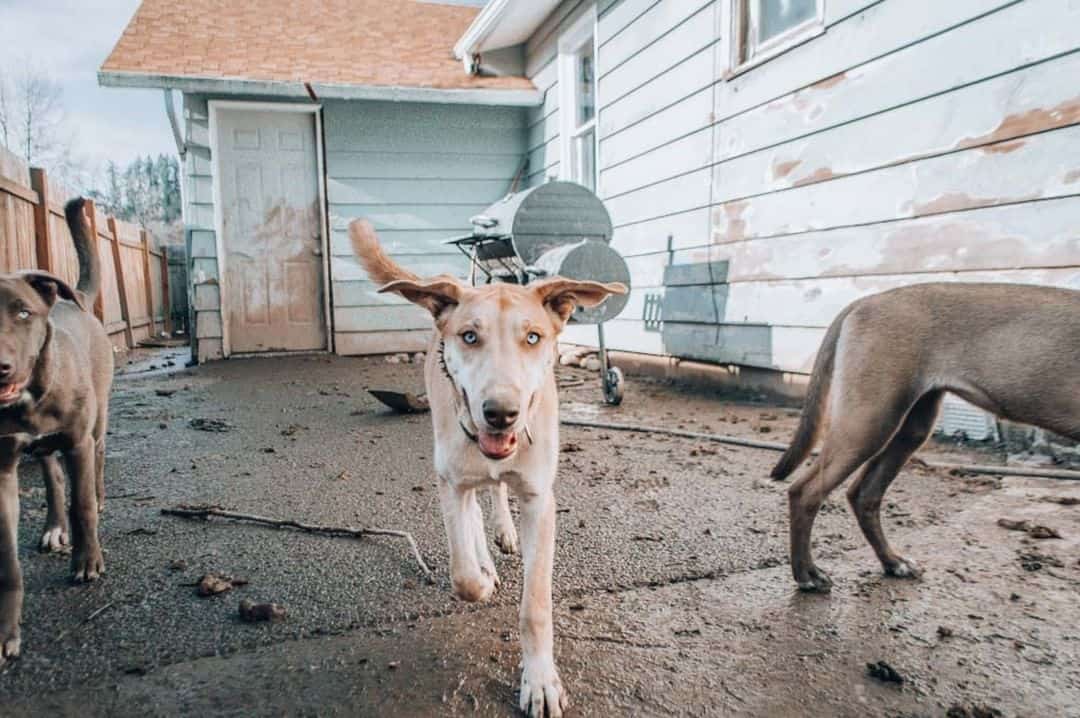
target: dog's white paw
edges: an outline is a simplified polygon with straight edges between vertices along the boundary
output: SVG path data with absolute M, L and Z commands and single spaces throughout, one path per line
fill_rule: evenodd
M 464 576 L 456 576 L 452 578 L 453 593 L 462 600 L 469 602 L 485 602 L 491 598 L 497 587 L 497 575 L 492 575 L 481 571 L 474 575 Z
M 13 626 L 7 625 L 0 625 L 0 665 L 3 665 L 7 660 L 15 658 L 19 656 L 21 645 L 20 629 L 17 624 Z
M 922 577 L 922 570 L 914 562 L 909 559 L 903 558 L 898 559 L 884 565 L 884 572 L 889 576 L 901 578 L 916 579 Z
M 519 550 L 517 533 L 515 529 L 512 525 L 505 528 L 500 528 L 496 530 L 495 539 L 496 544 L 502 553 L 511 555 L 517 554 Z
M 40 548 L 42 552 L 66 553 L 70 551 L 70 541 L 68 533 L 60 527 L 52 527 L 46 529 L 41 536 Z
M 561 718 L 568 704 L 568 700 L 552 658 L 525 658 L 520 687 L 519 707 L 529 718 L 544 718 L 545 714 L 550 718 Z

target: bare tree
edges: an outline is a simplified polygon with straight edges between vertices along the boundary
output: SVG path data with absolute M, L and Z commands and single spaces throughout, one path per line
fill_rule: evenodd
M 15 80 L 16 101 L 19 105 L 20 153 L 29 164 L 47 165 L 69 153 L 70 146 L 62 137 L 63 116 L 62 95 L 59 85 L 48 76 L 27 65 L 27 69 Z
M 10 126 L 11 110 L 10 106 L 8 85 L 6 76 L 0 71 L 0 145 L 10 148 Z

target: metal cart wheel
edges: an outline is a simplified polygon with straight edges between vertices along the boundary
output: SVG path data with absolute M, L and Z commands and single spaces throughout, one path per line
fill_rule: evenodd
M 623 375 L 620 369 L 616 367 L 610 367 L 605 374 L 603 378 L 603 395 L 606 403 L 610 405 L 616 406 L 620 405 L 623 399 L 624 383 Z

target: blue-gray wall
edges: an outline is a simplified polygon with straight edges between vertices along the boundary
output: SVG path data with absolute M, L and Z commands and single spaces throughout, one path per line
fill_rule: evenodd
M 362 216 L 372 221 L 389 253 L 404 265 L 423 275 L 448 272 L 464 276 L 469 265 L 457 249 L 445 245 L 443 240 L 469 232 L 469 218 L 506 194 L 522 161 L 525 144 L 525 110 L 520 108 L 343 101 L 324 103 L 328 197 L 332 235 L 332 261 L 335 343 L 338 353 L 349 354 L 423 349 L 431 322 L 427 313 L 394 295 L 378 295 L 353 256 L 345 228 L 352 219 Z

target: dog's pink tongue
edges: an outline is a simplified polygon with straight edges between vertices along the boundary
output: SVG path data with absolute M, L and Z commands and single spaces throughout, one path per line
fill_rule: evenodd
M 19 392 L 19 385 L 15 383 L 6 384 L 0 385 L 0 400 L 14 398 Z
M 478 438 L 481 449 L 490 456 L 504 457 L 510 454 L 516 442 L 516 436 L 512 433 L 496 434 L 492 434 L 485 432 L 480 432 Z

